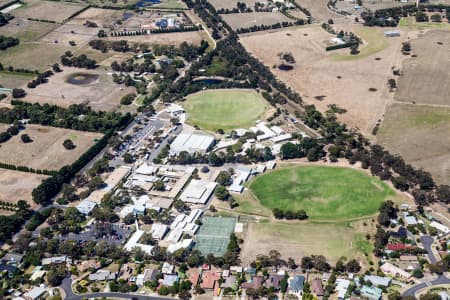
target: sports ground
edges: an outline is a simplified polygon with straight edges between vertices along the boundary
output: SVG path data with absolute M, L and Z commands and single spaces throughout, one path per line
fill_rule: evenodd
M 211 131 L 222 129 L 226 131 L 238 128 L 247 128 L 255 124 L 256 120 L 261 119 L 268 107 L 268 104 L 261 95 L 254 91 L 246 90 L 238 90 L 214 90 L 204 91 L 188 96 L 183 105 L 188 115 L 188 121 L 191 125 L 198 126 L 203 129 Z
M 265 206 L 271 209 L 276 208 L 293 211 L 304 209 L 311 220 L 330 221 L 338 221 L 354 219 L 375 214 L 381 203 L 390 196 L 395 196 L 395 192 L 376 177 L 369 176 L 361 171 L 348 168 L 315 166 L 288 166 L 257 177 L 251 182 L 250 188 L 256 198 Z
M 217 257 L 223 256 L 225 254 L 230 239 L 230 235 L 234 232 L 235 222 L 235 218 L 211 217 L 204 217 L 202 220 L 202 224 L 196 238 L 196 247 L 203 255 L 212 254 Z

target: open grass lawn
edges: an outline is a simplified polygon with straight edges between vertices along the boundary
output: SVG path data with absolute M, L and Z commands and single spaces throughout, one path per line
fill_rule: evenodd
M 367 226 L 363 226 L 363 221 L 335 223 L 331 224 L 323 223 L 297 223 L 271 222 L 249 223 L 249 228 L 244 240 L 243 250 L 242 255 L 244 263 L 250 262 L 257 254 L 267 254 L 270 250 L 275 249 L 281 252 L 283 258 L 292 257 L 298 261 L 304 256 L 313 254 L 318 255 L 323 255 L 332 263 L 336 262 L 340 257 L 344 256 L 348 258 L 356 258 L 366 267 L 368 267 L 367 259 L 371 257 L 372 249 L 371 243 L 365 239 L 365 233 L 372 233 L 373 229 L 370 220 L 365 220 Z M 364 256 L 367 252 L 368 257 Z
M 362 38 L 365 43 L 359 46 L 360 53 L 356 55 L 350 55 L 350 48 L 345 50 L 348 50 L 348 54 L 335 54 L 330 57 L 336 61 L 342 61 L 358 59 L 364 58 L 373 54 L 381 51 L 390 45 L 389 44 L 388 39 L 384 35 L 383 30 L 379 28 L 370 27 L 358 28 L 355 33 L 361 38 Z
M 258 94 L 254 91 L 248 90 L 234 90 L 215 90 L 205 91 L 190 95 L 183 104 L 188 116 L 188 122 L 193 125 L 196 125 L 206 130 L 214 131 L 218 129 L 229 130 L 239 128 L 247 128 L 255 124 L 255 121 L 262 118 L 265 112 L 268 107 L 268 103 Z
M 348 168 L 313 166 L 290 166 L 256 177 L 250 184 L 250 188 L 257 199 L 265 206 L 271 209 L 276 208 L 284 210 L 294 210 L 305 209 L 311 220 L 329 221 L 338 220 L 346 220 L 375 214 L 381 203 L 389 197 L 395 196 L 395 192 L 384 183 L 377 178 L 369 176 L 362 172 Z

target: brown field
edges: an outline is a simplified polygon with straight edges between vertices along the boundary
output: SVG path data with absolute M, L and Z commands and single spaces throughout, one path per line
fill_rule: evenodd
M 312 16 L 315 20 L 321 21 L 325 21 L 329 19 L 333 19 L 334 20 L 343 18 L 342 16 L 333 12 L 329 10 L 327 6 L 328 0 L 303 0 L 298 2 L 301 6 L 309 10 Z
M 26 166 L 37 169 L 58 170 L 62 167 L 73 162 L 95 143 L 95 139 L 101 138 L 102 134 L 98 133 L 86 132 L 31 124 L 26 126 L 26 129 L 19 134 L 13 137 L 8 141 L 2 144 L 0 148 L 0 162 L 17 165 Z M 76 148 L 72 150 L 65 149 L 62 144 L 65 139 L 71 139 L 76 146 Z M 20 136 L 22 134 L 28 134 L 34 142 L 26 144 L 22 142 Z M 0 130 L 4 130 L 10 125 L 2 124 Z
M 413 102 L 427 104 L 450 105 L 450 82 L 449 78 L 450 62 L 449 58 L 450 44 L 450 31 L 442 31 L 434 30 L 428 32 L 421 37 L 411 41 L 413 53 L 418 55 L 416 58 L 411 58 L 404 61 L 402 69 L 404 75 L 399 78 L 398 85 L 398 89 L 395 95 L 396 100 L 412 103 Z
M 237 7 L 237 4 L 238 2 L 245 3 L 247 7 L 254 9 L 254 4 L 259 1 L 255 0 L 246 0 L 242 1 L 236 0 L 229 1 L 217 0 L 210 0 L 211 5 L 213 5 L 216 10 L 218 10 L 222 8 L 225 9 L 230 9 L 230 10 Z
M 33 209 L 36 208 L 36 204 L 32 200 L 32 190 L 40 184 L 42 180 L 46 179 L 48 176 L 31 173 L 21 172 L 3 169 L 0 169 L 0 200 L 8 202 L 15 203 L 20 200 L 26 200 Z
M 48 70 L 53 63 L 60 63 L 60 56 L 66 51 L 70 49 L 66 46 L 57 44 L 47 44 L 31 42 L 32 43 L 20 43 L 19 45 L 0 52 L 0 60 L 3 65 L 7 66 L 11 65 L 17 68 L 36 69 L 42 71 Z
M 292 20 L 288 18 L 284 15 L 278 12 L 252 12 L 254 13 L 223 14 L 222 17 L 226 23 L 234 29 L 244 28 L 248 28 L 257 25 L 270 25 L 275 24 L 281 22 L 292 22 Z
M 183 42 L 187 42 L 191 44 L 198 45 L 200 44 L 201 40 L 207 40 L 208 38 L 207 34 L 203 31 L 193 31 L 189 32 L 180 32 L 172 33 L 154 34 L 137 36 L 117 37 L 108 37 L 109 40 L 127 40 L 128 42 L 141 43 L 155 44 L 172 45 L 178 45 Z
M 386 113 L 384 120 L 377 136 L 377 142 L 385 147 L 392 152 L 400 154 L 408 162 L 416 166 L 432 173 L 434 179 L 439 183 L 450 184 L 450 108 L 435 107 L 397 103 L 389 107 Z
M 35 75 L 24 74 L 18 73 L 0 72 L 0 85 L 6 88 L 16 88 L 21 87 L 25 85 L 35 77 Z
M 2 34 L 5 34 L 9 36 L 13 36 L 19 38 L 21 42 L 37 41 L 39 38 L 57 28 L 58 26 L 57 24 L 32 21 L 25 19 L 16 18 L 6 25 L 2 26 Z
M 97 30 L 100 28 L 106 28 L 112 26 L 115 20 L 120 19 L 123 15 L 123 11 L 117 10 L 108 9 L 94 8 L 89 8 L 73 18 L 65 24 L 78 25 L 83 25 L 87 21 L 95 22 L 98 26 Z
M 47 103 L 53 104 L 64 107 L 74 104 L 88 103 L 94 110 L 101 110 L 112 111 L 118 109 L 120 105 L 120 99 L 125 95 L 134 91 L 134 87 L 124 87 L 113 82 L 112 77 L 105 72 L 105 70 L 99 67 L 95 70 L 91 70 L 63 67 L 64 72 L 57 73 L 50 78 L 48 83 L 40 85 L 33 89 L 26 89 L 27 95 L 23 100 L 32 103 L 38 102 L 42 104 Z M 69 77 L 77 73 L 99 75 L 98 79 L 91 83 L 83 85 L 76 85 L 66 82 Z
M 242 44 L 266 65 L 271 68 L 275 75 L 299 92 L 306 103 L 315 105 L 319 110 L 324 111 L 329 104 L 336 104 L 341 107 L 347 109 L 347 113 L 341 115 L 340 119 L 350 127 L 357 128 L 369 135 L 376 122 L 382 117 L 386 105 L 394 95 L 387 91 L 387 81 L 390 77 L 392 66 L 400 67 L 399 62 L 402 58 L 400 51 L 402 39 L 385 39 L 381 30 L 376 28 L 366 28 L 359 26 L 353 26 L 341 27 L 346 30 L 356 31 L 362 36 L 368 38 L 360 49 L 361 53 L 355 56 L 351 56 L 348 49 L 326 52 L 325 47 L 333 36 L 318 26 L 313 25 L 299 27 L 273 32 L 252 34 L 241 37 Z M 296 61 L 293 71 L 283 71 L 272 66 L 280 64 L 280 60 L 278 56 L 279 52 L 291 52 Z M 377 88 L 376 92 L 370 92 L 368 88 Z M 381 60 L 374 60 L 377 56 Z
M 40 42 L 52 44 L 56 43 L 66 45 L 71 48 L 74 48 L 69 45 L 69 41 L 74 41 L 78 45 L 83 45 L 88 43 L 92 39 L 97 36 L 99 29 L 97 28 L 90 28 L 82 25 L 64 24 L 43 36 L 39 41 Z
M 82 9 L 85 5 L 74 4 L 70 4 L 66 2 L 45 1 L 37 0 L 27 0 L 26 5 L 11 12 L 15 17 L 27 19 L 29 18 L 54 21 L 59 23 L 63 22 L 73 14 Z

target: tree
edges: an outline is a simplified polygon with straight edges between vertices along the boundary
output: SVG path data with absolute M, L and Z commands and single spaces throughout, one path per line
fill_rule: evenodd
M 161 180 L 159 180 L 155 182 L 154 186 L 155 190 L 159 191 L 163 191 L 165 190 L 165 186 L 163 181 Z
M 54 72 L 62 72 L 62 71 L 58 63 L 56 63 L 52 65 L 52 68 Z
M 220 185 L 218 185 L 215 190 L 215 195 L 219 200 L 226 201 L 230 196 L 229 192 L 228 191 L 224 186 Z
M 25 97 L 26 93 L 23 89 L 18 88 L 14 88 L 12 91 L 12 97 L 15 98 L 21 98 Z
M 123 159 L 125 163 L 130 164 L 134 162 L 134 160 L 133 156 L 129 153 L 128 152 L 123 155 Z
M 65 140 L 64 140 L 63 144 L 64 148 L 68 150 L 72 150 L 72 149 L 76 148 L 76 147 L 72 140 L 68 139 L 67 139 Z
M 420 296 L 420 300 L 441 300 L 441 299 L 440 295 L 434 292 L 430 291 L 429 291 L 425 294 Z
M 442 18 L 440 14 L 434 14 L 430 17 L 433 22 L 441 22 L 442 20 Z
M 415 16 L 416 22 L 426 22 L 428 21 L 428 17 L 427 14 L 421 11 L 417 11 Z
M 346 266 L 346 270 L 351 273 L 358 273 L 361 269 L 361 267 L 359 263 L 356 259 L 353 259 L 349 261 Z
M 136 94 L 132 93 L 126 95 L 121 98 L 120 103 L 122 105 L 130 105 L 136 97 Z
M 22 142 L 25 143 L 31 143 L 33 141 L 28 134 L 22 134 L 21 137 Z
M 228 186 L 232 184 L 233 180 L 229 172 L 225 171 L 221 171 L 217 177 L 216 182 L 220 185 L 224 186 Z

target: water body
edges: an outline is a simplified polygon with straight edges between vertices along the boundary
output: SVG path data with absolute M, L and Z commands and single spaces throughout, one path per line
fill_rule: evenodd
M 74 73 L 72 74 L 71 74 L 67 77 L 66 82 L 75 85 L 87 85 L 92 83 L 99 79 L 99 75 L 97 74 L 83 73 Z
M 162 2 L 159 0 L 143 0 L 139 1 L 136 5 L 139 7 L 143 7 L 149 4 L 151 5 L 152 4 L 158 4 Z

